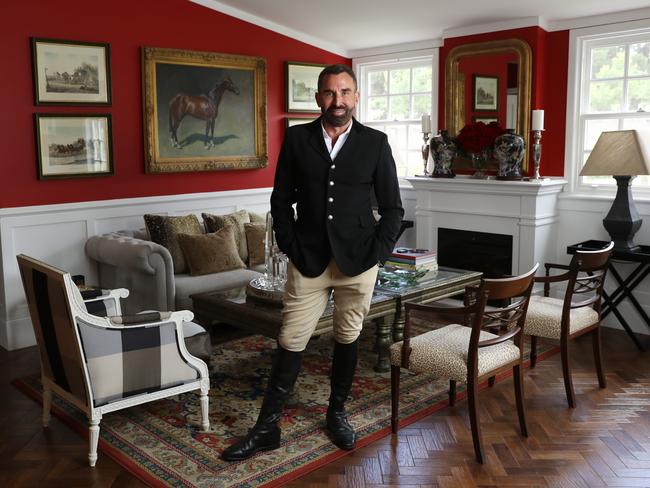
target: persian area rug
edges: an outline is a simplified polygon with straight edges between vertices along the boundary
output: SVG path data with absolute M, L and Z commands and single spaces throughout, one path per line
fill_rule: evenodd
M 210 433 L 199 432 L 200 411 L 198 394 L 190 393 L 107 414 L 100 423 L 99 464 L 104 456 L 109 456 L 140 479 L 152 486 L 213 487 L 277 487 L 347 454 L 333 445 L 324 431 L 324 420 L 329 393 L 329 373 L 333 343 L 331 336 L 323 336 L 310 342 L 303 358 L 303 367 L 281 422 L 282 442 L 280 449 L 259 454 L 244 462 L 228 463 L 220 460 L 219 456 L 223 449 L 245 433 L 255 423 L 270 370 L 275 341 L 261 336 L 251 336 L 215 346 L 209 365 L 211 373 L 210 408 Z M 372 327 L 367 327 L 361 337 L 359 364 L 350 399 L 346 405 L 350 420 L 358 435 L 358 446 L 362 447 L 390 433 L 390 373 L 378 373 L 373 370 L 377 355 L 372 352 L 374 336 Z M 447 381 L 433 380 L 426 375 L 416 375 L 403 371 L 401 378 L 400 417 L 402 426 L 411 423 L 447 405 Z M 87 421 L 85 416 L 73 406 L 53 394 L 53 413 L 81 433 L 87 435 Z M 16 381 L 16 385 L 33 398 L 41 400 L 40 380 L 34 377 Z M 539 360 L 555 351 L 540 349 Z

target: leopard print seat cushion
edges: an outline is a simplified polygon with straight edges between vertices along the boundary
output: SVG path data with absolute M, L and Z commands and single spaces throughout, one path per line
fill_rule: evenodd
M 533 296 L 530 300 L 524 328 L 524 334 L 553 339 L 560 339 L 563 300 L 551 297 Z M 571 310 L 570 315 L 570 335 L 597 322 L 598 320 L 598 314 L 592 307 L 582 307 Z
M 430 373 L 441 379 L 448 379 L 463 382 L 467 381 L 467 354 L 471 332 L 471 328 L 456 324 L 452 324 L 442 328 L 430 331 L 410 339 L 411 350 L 409 370 L 420 373 Z M 479 348 L 478 358 L 478 372 L 479 376 L 486 374 L 520 357 L 520 350 L 511 340 L 496 345 Z M 401 365 L 402 341 L 394 344 L 390 347 L 391 365 Z M 482 331 L 480 335 L 480 341 L 498 337 L 490 332 Z

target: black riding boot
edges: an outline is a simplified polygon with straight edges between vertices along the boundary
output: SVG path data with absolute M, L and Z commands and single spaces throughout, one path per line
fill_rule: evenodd
M 278 346 L 261 409 L 256 423 L 246 436 L 233 445 L 225 449 L 221 456 L 221 460 L 236 461 L 247 459 L 257 452 L 276 449 L 280 444 L 281 431 L 277 424 L 281 418 L 284 405 L 294 385 L 300 370 L 302 352 L 294 352 L 286 350 Z
M 348 450 L 355 449 L 356 437 L 354 430 L 348 422 L 344 404 L 350 392 L 357 363 L 358 349 L 358 339 L 348 345 L 335 342 L 332 364 L 331 377 L 331 392 L 326 419 L 327 426 L 332 442 L 341 449 Z

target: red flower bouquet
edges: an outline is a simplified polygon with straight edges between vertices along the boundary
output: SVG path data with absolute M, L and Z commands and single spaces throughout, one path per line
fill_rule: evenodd
M 495 138 L 505 132 L 495 121 L 488 124 L 481 122 L 471 124 L 465 125 L 460 131 L 457 137 L 458 141 L 466 153 L 479 153 L 489 148 L 493 145 Z

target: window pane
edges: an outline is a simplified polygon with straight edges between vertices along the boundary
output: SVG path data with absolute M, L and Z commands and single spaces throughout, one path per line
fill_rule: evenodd
M 413 109 L 410 119 L 421 119 L 422 114 L 431 114 L 431 95 L 427 94 L 428 95 L 413 95 Z
M 623 94 L 623 80 L 617 81 L 591 82 L 590 85 L 589 108 L 589 112 L 616 112 L 621 111 Z
M 643 75 L 650 75 L 650 42 L 645 43 L 631 44 L 630 46 L 628 75 L 632 76 Z
M 373 97 L 368 99 L 368 118 L 370 121 L 377 120 L 383 120 L 387 119 L 387 101 L 386 97 Z
M 390 70 L 390 94 L 403 93 L 408 93 L 410 86 L 410 69 L 401 69 L 397 70 Z
M 421 148 L 424 143 L 422 134 L 421 129 L 421 123 L 415 124 L 408 124 L 408 149 L 410 150 L 421 151 Z
M 623 119 L 623 129 L 635 129 L 650 130 L 650 114 L 648 114 L 648 117 L 641 117 L 629 118 Z
M 611 46 L 596 48 L 592 49 L 591 64 L 591 79 L 597 79 L 619 77 L 624 76 L 625 48 L 624 44 L 619 46 Z
M 398 176 L 407 176 L 408 168 L 408 154 L 406 150 L 406 126 L 392 125 L 387 126 L 385 131 L 388 137 L 388 141 L 390 145 L 397 168 Z
M 633 79 L 628 81 L 628 111 L 634 111 L 641 110 L 650 112 L 650 78 L 644 78 L 640 79 Z
M 407 155 L 407 162 L 406 175 L 404 176 L 422 175 L 424 170 L 424 163 L 420 152 L 409 151 Z
M 381 71 L 377 72 L 373 72 L 369 73 L 369 95 L 383 95 L 387 94 L 388 90 L 387 83 L 387 71 Z
M 390 120 L 409 120 L 409 95 L 401 95 L 399 96 L 394 96 L 390 97 Z
M 432 88 L 432 66 L 424 66 L 422 67 L 418 67 L 413 69 L 413 85 L 412 92 L 430 92 Z
M 586 120 L 585 127 L 584 150 L 589 151 L 593 148 L 597 140 L 602 132 L 618 130 L 618 119 L 599 119 L 594 120 Z

